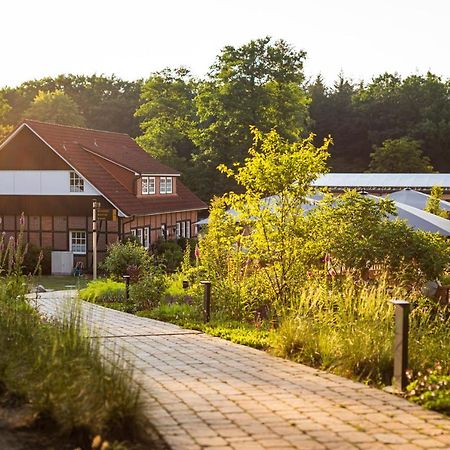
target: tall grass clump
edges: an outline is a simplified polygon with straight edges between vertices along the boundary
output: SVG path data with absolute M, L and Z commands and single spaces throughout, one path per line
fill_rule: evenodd
M 272 346 L 276 354 L 316 367 L 330 370 L 338 374 L 377 383 L 390 383 L 393 368 L 392 353 L 393 325 L 393 308 L 389 301 L 395 294 L 382 282 L 376 285 L 358 284 L 350 277 L 341 281 L 329 282 L 312 281 L 305 286 L 299 295 L 283 313 L 279 329 L 273 335 Z
M 99 279 L 94 281 L 90 281 L 86 287 L 79 292 L 79 298 L 83 300 L 95 303 L 100 302 L 125 301 L 125 283 L 116 281 L 109 279 Z
M 133 370 L 118 352 L 101 350 L 99 341 L 85 330 L 79 308 L 75 306 L 70 307 L 62 320 L 52 320 L 43 318 L 26 297 L 27 281 L 20 273 L 23 250 L 20 239 L 0 249 L 0 258 L 7 266 L 0 274 L 0 387 L 29 403 L 39 417 L 55 422 L 61 431 L 87 437 L 99 434 L 121 439 L 134 437 L 143 430 L 144 418 L 138 385 L 133 380 Z
M 120 438 L 133 436 L 140 429 L 142 418 L 139 389 L 133 380 L 133 370 L 126 363 L 123 358 L 110 352 L 106 358 L 102 353 L 98 339 L 87 337 L 80 316 L 80 311 L 72 308 L 61 321 L 43 321 L 34 308 L 28 304 L 23 296 L 15 297 L 5 290 L 3 281 L 0 296 L 0 345 L 2 349 L 0 356 L 0 379 L 7 390 L 30 402 L 36 413 L 55 421 L 63 432 L 70 433 L 74 431 L 114 435 Z

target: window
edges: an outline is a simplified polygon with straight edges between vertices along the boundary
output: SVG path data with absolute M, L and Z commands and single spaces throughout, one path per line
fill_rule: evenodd
M 142 228 L 138 228 L 137 230 L 136 228 L 136 234 L 137 240 L 142 246 L 143 242 L 143 230 Z
M 160 177 L 160 194 L 172 194 L 173 192 L 173 186 L 172 177 Z
M 71 231 L 70 234 L 70 251 L 74 253 L 75 254 L 86 254 L 86 242 L 87 244 L 86 236 L 86 232 L 84 231 Z
M 70 192 L 84 192 L 84 179 L 79 176 L 76 172 L 72 171 L 70 173 Z
M 151 194 L 155 194 L 155 177 L 142 177 L 142 194 L 145 195 Z
M 142 180 L 142 193 L 143 195 L 148 194 L 148 177 L 143 177 Z
M 143 229 L 143 245 L 145 248 L 149 248 L 150 244 L 150 231 L 149 227 L 147 227 Z
M 191 236 L 191 232 L 190 234 L 191 228 L 191 223 L 188 219 L 187 221 L 183 221 L 177 222 L 176 227 L 176 232 L 177 238 L 183 237 L 186 238 L 190 238 Z
M 165 240 L 167 240 L 167 228 L 166 224 L 161 224 L 161 237 Z

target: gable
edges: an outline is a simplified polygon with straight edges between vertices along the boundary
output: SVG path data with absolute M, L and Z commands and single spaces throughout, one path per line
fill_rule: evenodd
M 27 127 L 25 126 L 0 149 L 0 170 L 71 170 L 70 166 Z

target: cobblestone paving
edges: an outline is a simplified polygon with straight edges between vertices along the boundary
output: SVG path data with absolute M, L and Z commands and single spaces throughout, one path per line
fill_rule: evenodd
M 430 449 L 450 449 L 450 420 L 439 414 L 426 410 L 403 399 L 352 381 L 269 355 L 263 352 L 175 326 L 83 303 L 86 321 L 95 327 L 97 334 L 105 337 L 104 342 L 110 348 L 124 348 L 135 365 L 148 402 L 148 415 L 169 445 L 174 449 L 363 449 L 392 449 L 401 450 Z M 63 310 L 62 292 L 40 294 L 38 305 L 42 311 L 52 315 Z

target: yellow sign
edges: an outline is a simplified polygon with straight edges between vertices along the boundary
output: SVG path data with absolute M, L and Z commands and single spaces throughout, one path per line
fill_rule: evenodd
M 98 208 L 97 211 L 97 219 L 100 220 L 107 220 L 116 221 L 117 219 L 117 211 L 116 209 Z

